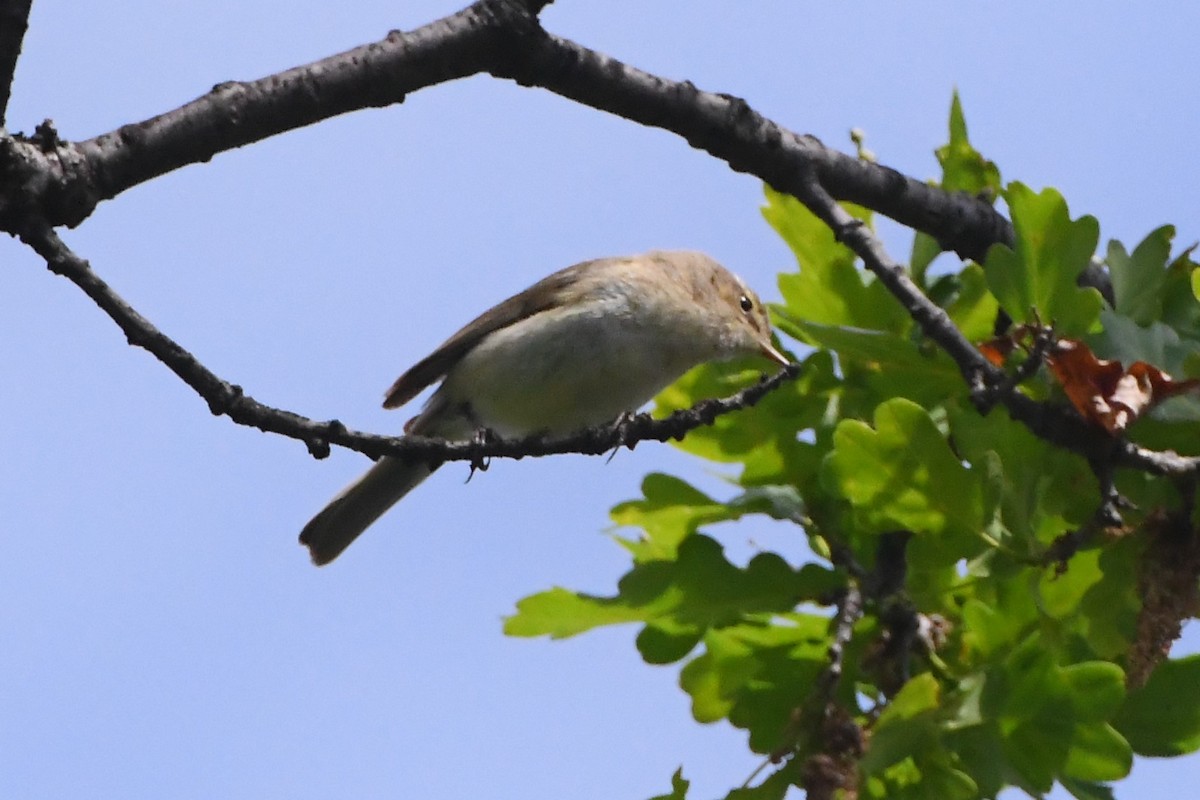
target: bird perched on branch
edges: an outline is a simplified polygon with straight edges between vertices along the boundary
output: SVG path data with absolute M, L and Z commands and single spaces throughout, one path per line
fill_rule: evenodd
M 710 361 L 758 353 L 785 366 L 790 361 L 772 345 L 769 319 L 757 296 L 741 279 L 704 254 L 691 251 L 655 251 L 643 255 L 589 260 L 552 274 L 478 316 L 401 376 L 386 393 L 384 408 L 403 406 L 431 383 L 442 381 L 421 412 L 404 426 L 407 434 L 467 441 L 482 428 L 504 437 L 566 434 L 613 420 L 638 408 L 692 367 Z M 331 562 L 369 526 L 433 472 L 438 465 L 386 456 L 337 496 L 306 525 L 299 537 L 317 566 Z

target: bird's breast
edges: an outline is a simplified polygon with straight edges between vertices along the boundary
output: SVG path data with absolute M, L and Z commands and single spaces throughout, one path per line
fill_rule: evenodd
M 474 422 L 501 435 L 517 436 L 538 432 L 566 433 L 615 419 L 622 412 L 636 410 L 693 365 L 712 357 L 709 346 L 678 326 L 666 315 L 648 310 L 619 295 L 567 308 L 559 307 L 544 311 L 489 334 L 451 369 L 438 392 L 440 404 L 447 409 L 469 407 Z

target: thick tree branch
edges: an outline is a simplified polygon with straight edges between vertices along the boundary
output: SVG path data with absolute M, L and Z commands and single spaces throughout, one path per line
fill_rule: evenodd
M 24 208 L 33 207 L 54 224 L 76 225 L 90 214 L 96 204 L 138 184 L 189 164 L 205 162 L 219 153 L 353 110 L 401 102 L 407 94 L 425 87 L 482 72 L 538 87 L 640 123 L 672 131 L 741 172 L 751 173 L 783 192 L 796 193 L 799 175 L 815 171 L 834 197 L 857 202 L 931 235 L 964 257 L 981 258 L 990 244 L 1011 241 L 1011 225 L 987 203 L 959 194 L 950 194 L 884 167 L 869 164 L 826 147 L 813 137 L 798 135 L 757 114 L 740 98 L 698 90 L 695 86 L 655 76 L 542 30 L 535 15 L 546 3 L 533 0 L 480 0 L 460 12 L 407 33 L 393 31 L 383 40 L 254 81 L 222 83 L 207 95 L 170 112 L 79 143 L 58 145 L 54 160 L 26 152 L 7 160 L 30 166 L 5 183 L 24 186 Z M 0 226 L 15 229 L 6 219 L 4 198 L 0 196 Z M 53 176 L 52 180 L 33 181 L 30 173 Z M 29 145 L 14 141 L 10 150 Z
M 7 106 L 11 96 L 11 90 L 17 63 L 21 50 L 31 8 L 32 0 L 0 0 L 0 129 L 6 125 Z
M 480 72 L 493 60 L 501 37 L 512 30 L 496 22 L 485 3 L 478 3 L 458 13 L 406 33 L 394 30 L 383 40 L 254 81 L 220 83 L 207 94 L 180 108 L 77 144 L 82 175 L 89 185 L 92 204 L 114 197 L 129 188 L 186 165 L 208 161 L 216 154 L 354 110 L 401 103 L 409 92 Z
M 1012 226 L 987 203 L 963 194 L 951 194 L 886 167 L 869 163 L 828 148 L 814 137 L 795 133 L 760 115 L 739 97 L 702 91 L 688 81 L 679 82 L 653 75 L 567 40 L 548 35 L 530 41 L 535 46 L 512 54 L 513 60 L 492 74 L 512 78 L 524 85 L 541 86 L 570 99 L 648 126 L 672 131 L 700 149 L 726 162 L 736 171 L 752 174 L 782 192 L 795 195 L 802 189 L 803 175 L 815 173 L 832 196 L 864 205 L 913 228 L 934 235 L 945 248 L 968 258 L 982 259 L 988 247 L 997 242 L 1012 242 Z

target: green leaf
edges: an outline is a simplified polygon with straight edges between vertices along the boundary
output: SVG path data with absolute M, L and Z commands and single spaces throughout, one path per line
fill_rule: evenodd
M 716 501 L 679 478 L 659 473 L 651 473 L 642 481 L 643 499 L 623 502 L 614 507 L 609 515 L 619 525 L 641 527 L 647 535 L 640 540 L 618 539 L 633 554 L 637 563 L 674 559 L 680 543 L 703 525 L 735 520 L 750 514 L 763 514 L 782 521 L 802 522 L 804 517 L 804 502 L 798 490 L 790 485 L 753 486 L 725 503 Z
M 948 125 L 949 141 L 934 152 L 942 169 L 941 187 L 949 192 L 960 191 L 976 196 L 996 197 L 999 193 L 1001 183 L 999 171 L 994 163 L 984 158 L 970 143 L 959 93 L 954 90 Z M 929 266 L 942 251 L 941 245 L 931 236 L 923 232 L 917 232 L 914 239 L 910 261 L 910 269 L 916 282 L 923 288 L 926 284 L 926 273 Z
M 698 533 L 684 540 L 678 548 L 677 559 L 641 562 L 618 582 L 619 594 L 612 597 L 599 597 L 556 588 L 519 600 L 516 614 L 506 619 L 504 629 L 508 635 L 565 638 L 599 626 L 637 621 L 652 623 L 660 630 L 647 635 L 648 661 L 659 664 L 673 652 L 678 659 L 687 653 L 678 651 L 690 637 L 694 643 L 706 627 L 734 623 L 747 614 L 789 611 L 813 588 L 813 573 L 794 570 L 775 553 L 758 554 L 742 570 L 725 559 L 719 543 Z
M 649 800 L 686 800 L 686 796 L 691 782 L 683 778 L 682 771 L 682 766 L 673 774 L 671 781 L 672 789 L 670 793 L 653 797 Z
M 1059 781 L 1068 792 L 1077 800 L 1115 800 L 1112 788 L 1107 785 L 1073 779 L 1068 776 L 1060 776 Z
M 976 264 L 968 264 L 957 276 L 959 288 L 954 300 L 945 308 L 951 319 L 967 339 L 975 343 L 991 337 L 999 306 L 996 299 L 989 290 L 983 268 Z
M 1021 616 L 1001 613 L 977 598 L 970 598 L 963 604 L 962 617 L 964 643 L 971 650 L 978 654 L 980 660 L 987 659 L 1011 645 L 1024 627 L 1025 623 Z
M 1006 415 L 993 413 L 983 418 L 973 409 L 954 408 L 950 412 L 951 433 L 957 452 L 973 466 L 982 463 L 989 452 L 1000 458 L 1002 469 L 994 500 L 999 502 L 1004 530 L 1010 535 L 1005 544 L 1030 557 L 1039 557 L 1044 546 L 1066 531 L 1078 526 L 1092 514 L 1097 490 L 1094 475 L 1083 458 L 1052 446 Z
M 777 520 L 802 523 L 804 519 L 805 509 L 803 498 L 795 487 L 790 485 L 765 485 L 752 487 L 729 501 L 730 506 L 743 514 L 754 513 L 763 514 Z
M 560 587 L 556 587 L 518 601 L 516 614 L 506 618 L 503 631 L 510 636 L 533 636 L 548 635 L 555 639 L 570 637 L 599 626 L 625 623 L 643 620 L 647 615 L 644 610 L 617 602 L 612 599 L 580 594 Z
M 1039 792 L 1048 792 L 1066 761 L 1069 751 L 1069 744 L 1074 731 L 1074 724 L 1070 718 L 1048 713 L 1035 718 L 1021 721 L 1003 736 L 1003 754 L 1028 786 Z
M 983 708 L 983 693 L 986 687 L 986 674 L 979 672 L 967 674 L 959 678 L 946 705 L 947 715 L 943 718 L 942 727 L 948 731 L 957 731 L 984 724 L 987 718 Z
M 1046 715 L 1048 711 L 1073 726 L 1071 699 L 1066 682 L 1054 660 L 1054 656 L 1043 637 L 1035 634 L 1026 638 L 1008 657 L 1003 665 L 1006 678 L 1007 690 L 1004 706 L 1004 718 L 1032 719 Z
M 1012 183 L 1006 191 L 1005 197 L 1012 215 L 1015 238 L 1015 249 L 996 244 L 989 251 L 984 267 L 989 286 L 1003 308 L 1016 321 L 1027 321 L 1033 309 L 1043 322 L 1054 322 L 1058 333 L 1070 336 L 1082 335 L 1094 327 L 1103 304 L 1102 296 L 1093 288 L 1078 288 L 1076 278 L 1089 263 L 1097 244 L 1099 229 L 1095 217 L 1087 216 L 1070 220 L 1066 203 L 1058 192 L 1049 188 L 1038 194 L 1020 183 Z
M 647 536 L 641 541 L 624 543 L 639 562 L 674 558 L 679 544 L 702 525 L 736 518 L 738 513 L 676 477 L 659 473 L 650 473 L 642 482 L 643 499 L 623 502 L 614 507 L 609 515 L 617 525 L 641 527 Z
M 877 533 L 898 529 L 910 530 L 918 536 L 956 537 L 974 543 L 982 524 L 983 501 L 981 483 L 950 449 L 944 437 L 923 407 L 899 398 L 877 406 L 873 428 L 858 420 L 843 420 L 834 432 L 834 447 L 825 460 L 822 470 L 822 483 L 849 501 L 870 529 Z M 940 559 L 951 565 L 966 552 L 961 540 L 956 547 L 947 541 Z
M 965 772 L 938 761 L 923 761 L 920 765 L 922 772 L 922 779 L 919 785 L 923 797 L 945 800 L 971 800 L 979 796 L 977 783 Z
M 1157 367 L 1178 380 L 1194 372 L 1188 367 L 1200 354 L 1200 341 L 1182 339 L 1174 329 L 1160 322 L 1153 322 L 1144 328 L 1122 314 L 1105 311 L 1100 316 L 1104 331 L 1087 340 L 1098 357 L 1117 360 L 1127 367 L 1136 361 L 1144 361 Z M 1200 399 L 1192 395 L 1175 396 L 1151 410 L 1148 420 L 1164 423 L 1185 423 L 1184 425 L 1166 426 L 1145 443 L 1155 447 L 1175 449 L 1182 452 L 1193 452 L 1200 447 L 1200 434 L 1194 423 L 1200 420 Z M 1142 424 L 1135 428 L 1139 437 L 1156 434 L 1152 426 Z
M 1103 331 L 1088 338 L 1088 342 L 1098 357 L 1120 361 L 1127 367 L 1135 361 L 1143 361 L 1156 366 L 1175 377 L 1181 377 L 1185 372 L 1185 364 L 1192 355 L 1200 352 L 1200 342 L 1182 340 L 1177 332 L 1170 327 L 1159 322 L 1153 322 L 1144 326 L 1137 324 L 1132 318 L 1110 311 L 1103 311 L 1100 315 Z
M 1106 721 L 1115 713 L 1125 699 L 1125 672 L 1117 665 L 1102 661 L 1088 661 L 1061 667 L 1061 673 L 1072 696 L 1072 705 L 1076 719 L 1082 722 L 1096 724 Z M 1095 778 L 1102 781 L 1106 778 Z
M 734 707 L 739 693 L 758 671 L 759 664 L 752 647 L 728 634 L 714 632 L 707 637 L 706 652 L 686 664 L 680 674 L 680 686 L 692 699 L 692 712 L 695 719 L 702 723 L 711 723 L 727 717 Z
M 1125 778 L 1132 766 L 1133 752 L 1129 744 L 1113 727 L 1102 721 L 1076 725 L 1075 732 L 1063 771 L 1067 776 L 1086 781 L 1110 781 Z
M 846 325 L 884 330 L 902 331 L 911 328 L 911 319 L 885 288 L 876 281 L 866 282 L 864 273 L 855 267 L 856 258 L 848 248 L 836 241 L 831 229 L 792 196 L 776 192 L 769 187 L 764 187 L 767 201 L 761 213 L 789 246 L 797 259 L 799 272 L 781 274 L 778 283 L 788 312 L 795 317 L 825 324 Z M 847 205 L 847 211 L 869 224 L 870 215 L 866 210 Z
M 904 759 L 916 755 L 935 743 L 938 735 L 938 729 L 935 718 L 941 699 L 941 688 L 933 674 L 925 673 L 911 678 L 890 701 L 872 730 L 871 746 L 859 763 L 865 774 L 875 774 Z
M 665 619 L 647 623 L 636 639 L 636 646 L 643 659 L 649 664 L 661 665 L 673 663 L 687 656 L 695 647 L 703 635 L 703 629 L 693 625 L 681 623 L 673 619 Z
M 1155 669 L 1145 686 L 1129 694 L 1113 724 L 1138 754 L 1148 756 L 1175 756 L 1193 752 L 1200 748 L 1200 654 L 1164 662 Z
M 1200 276 L 1197 272 L 1197 264 L 1191 260 L 1191 255 L 1199 245 L 1194 244 L 1174 258 L 1168 266 L 1162 294 L 1163 302 L 1161 322 L 1170 326 L 1184 338 L 1194 340 L 1200 340 L 1200 305 L 1195 290 L 1200 281 Z
M 972 800 L 981 796 L 979 786 L 972 776 L 958 768 L 958 761 L 948 752 L 938 747 L 896 763 L 881 773 L 867 774 L 867 780 L 859 787 L 866 790 L 860 797 L 883 800 L 923 800 L 928 797 L 940 800 Z
M 1065 572 L 1059 572 L 1057 568 L 1048 568 L 1042 571 L 1037 584 L 1038 599 L 1040 608 L 1043 613 L 1055 619 L 1068 620 L 1074 619 L 1079 613 L 1082 599 L 1091 588 L 1102 580 L 1103 576 L 1099 566 L 1100 551 L 1097 549 L 1074 554 L 1070 561 Z
M 995 798 L 1004 786 L 1012 782 L 1012 771 L 1002 755 L 1003 741 L 995 723 L 976 726 L 955 732 L 948 739 L 948 744 L 952 746 L 961 767 L 969 774 L 979 787 L 979 798 Z
M 934 237 L 921 231 L 917 231 L 914 236 L 910 257 L 910 268 L 915 282 L 922 288 L 926 288 L 927 274 L 928 268 L 932 263 L 944 250 Z
M 948 191 L 962 191 L 974 195 L 987 194 L 996 195 L 1000 188 L 1000 174 L 996 165 L 982 156 L 969 142 L 967 127 L 959 94 L 954 90 L 949 120 L 949 142 L 936 150 L 936 156 L 943 170 L 942 187 Z
M 784 624 L 764 625 L 743 624 L 708 630 L 704 637 L 705 652 L 688 663 L 680 673 L 680 686 L 691 696 L 693 716 L 700 722 L 713 722 L 726 717 L 734 725 L 750 732 L 751 746 L 756 752 L 769 752 L 779 746 L 793 722 L 792 712 L 808 698 L 814 681 L 827 665 L 828 639 L 828 619 L 813 614 L 789 613 L 779 617 Z
M 818 463 L 811 453 L 811 444 L 797 440 L 796 432 L 820 426 L 840 385 L 829 353 L 814 353 L 802 362 L 800 376 L 780 387 L 751 408 L 718 417 L 713 424 L 692 431 L 676 446 L 697 456 L 722 463 L 740 463 L 746 466 L 740 481 L 744 484 L 796 482 L 801 475 L 815 472 Z M 679 409 L 689 408 L 702 399 L 729 395 L 761 377 L 760 369 L 740 369 L 709 364 L 693 369 L 658 395 L 655 401 L 655 414 L 663 416 Z
M 839 271 L 854 271 L 855 256 L 849 248 L 837 241 L 831 229 L 793 196 L 776 191 L 768 185 L 764 185 L 765 204 L 761 209 L 764 218 L 786 243 L 801 264 L 823 278 L 827 278 Z M 864 218 L 866 212 L 860 212 L 860 219 Z
M 1114 240 L 1109 242 L 1106 261 L 1112 280 L 1116 311 L 1130 318 L 1140 325 L 1147 325 L 1160 319 L 1162 314 L 1163 292 L 1167 276 L 1166 268 L 1175 231 L 1174 226 L 1166 225 L 1153 231 L 1129 254 L 1119 241 Z
M 792 778 L 795 771 L 791 765 L 786 765 L 773 773 L 758 786 L 732 789 L 726 796 L 724 800 L 783 800 L 793 783 Z
M 876 729 L 882 729 L 889 725 L 911 720 L 921 715 L 935 710 L 939 707 L 941 696 L 941 688 L 935 677 L 930 673 L 923 673 L 910 679 L 890 701 L 878 721 Z
M 1003 733 L 1005 754 L 1028 787 L 1040 792 L 1047 791 L 1061 772 L 1085 781 L 1111 780 L 1123 777 L 1129 770 L 1133 753 L 1124 739 L 1104 721 L 1119 705 L 1124 692 L 1124 675 L 1119 668 L 1107 662 L 1086 662 L 1064 667 L 1057 666 L 1047 638 L 1034 633 L 1010 654 L 1003 666 L 1003 680 L 997 684 L 995 694 L 1004 709 L 998 719 Z
M 837 352 L 848 382 L 864 382 L 879 399 L 903 396 L 918 402 L 936 403 L 964 392 L 961 374 L 952 360 L 939 350 L 923 348 L 909 337 L 886 332 L 849 327 L 823 325 L 789 317 L 780 313 L 778 322 L 783 330 L 810 344 Z
M 1087 641 L 1097 656 L 1112 659 L 1120 658 L 1127 653 L 1135 635 L 1138 615 L 1141 609 L 1141 596 L 1138 587 L 1142 545 L 1135 537 L 1126 537 L 1101 549 L 1098 563 L 1102 576 L 1088 591 L 1081 600 L 1079 611 L 1086 629 Z

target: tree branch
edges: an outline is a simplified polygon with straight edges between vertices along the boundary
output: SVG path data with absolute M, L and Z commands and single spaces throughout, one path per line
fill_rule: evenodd
M 539 86 L 581 103 L 642 124 L 674 132 L 694 146 L 727 163 L 736 171 L 752 174 L 782 192 L 795 195 L 802 189 L 806 175 L 815 173 L 831 195 L 869 207 L 905 225 L 934 235 L 944 248 L 981 261 L 988 247 L 997 242 L 1012 242 L 1012 226 L 987 203 L 962 193 L 952 194 L 882 166 L 860 160 L 826 147 L 814 136 L 797 134 L 758 114 L 743 98 L 699 90 L 690 81 L 677 82 L 651 74 L 567 40 L 548 35 L 531 41 L 535 46 L 518 52 L 504 51 L 511 59 L 492 74 L 526 85 Z
M 844 669 L 846 651 L 852 640 L 854 626 L 864 615 L 864 599 L 861 588 L 856 579 L 850 579 L 847 583 L 844 593 L 837 603 L 837 609 L 832 620 L 833 633 L 827 655 L 827 664 L 818 677 L 813 688 L 813 694 L 819 703 L 818 708 L 825 713 L 829 706 L 834 703 L 834 696 L 840 684 Z
M 47 123 L 31 138 L 0 138 L 0 228 L 16 233 L 43 256 L 53 270 L 70 278 L 120 325 L 131 343 L 148 349 L 205 398 L 214 414 L 227 414 L 237 422 L 300 439 L 319 457 L 334 443 L 375 456 L 385 453 L 439 461 L 554 452 L 599 452 L 644 438 L 673 438 L 672 428 L 622 426 L 626 439 L 613 432 L 585 441 L 571 437 L 551 443 L 501 442 L 455 447 L 346 431 L 337 421 L 321 423 L 258 403 L 211 372 L 129 306 L 56 237 L 50 226 L 82 222 L 100 201 L 184 165 L 206 161 L 215 154 L 356 109 L 401 102 L 411 91 L 482 71 L 549 90 L 589 106 L 679 134 L 692 145 L 803 200 L 848 244 L 920 325 L 955 361 L 981 410 L 997 400 L 1038 436 L 1088 457 L 1159 474 L 1184 475 L 1196 473 L 1200 460 L 1113 441 L 1067 411 L 1029 398 L 1004 383 L 1004 373 L 991 365 L 888 255 L 866 227 L 849 216 L 834 199 L 852 200 L 931 235 L 965 257 L 980 259 L 992 243 L 1012 241 L 1012 226 L 985 201 L 951 193 L 827 148 L 813 137 L 798 135 L 759 115 L 741 98 L 701 91 L 689 82 L 669 81 L 545 32 L 536 19 L 546 0 L 480 0 L 461 11 L 408 33 L 393 31 L 384 40 L 249 83 L 226 83 L 178 109 L 78 144 L 64 143 Z
M 392 437 L 349 430 L 337 420 L 320 422 L 260 403 L 244 393 L 241 387 L 219 378 L 190 353 L 136 311 L 93 271 L 87 261 L 75 254 L 45 221 L 31 221 L 21 233 L 21 239 L 44 258 L 51 270 L 75 283 L 121 328 L 130 344 L 149 351 L 203 398 L 214 415 L 228 415 L 234 422 L 303 441 L 316 458 L 328 456 L 331 444 L 355 450 L 373 458 L 388 455 L 429 462 L 460 461 L 478 462 L 489 457 L 515 458 L 568 453 L 599 455 L 623 446 L 632 448 L 640 441 L 681 440 L 688 431 L 711 423 L 719 416 L 754 405 L 769 392 L 800 374 L 800 367 L 795 364 L 727 398 L 706 400 L 657 421 L 644 413 L 560 437 L 531 436 L 518 439 L 486 439 L 470 442 L 449 442 L 439 439 L 410 436 Z
M 23 38 L 26 33 L 32 0 L 0 0 L 0 129 L 6 125 L 7 106 L 11 96 L 11 89 L 18 59 L 21 52 Z
M 402 102 L 406 95 L 428 86 L 482 72 L 546 89 L 589 106 L 675 133 L 739 171 L 754 175 L 781 191 L 796 194 L 803 175 L 815 172 L 834 197 L 859 203 L 937 238 L 945 248 L 979 260 L 992 243 L 1012 241 L 1011 225 L 987 203 L 963 194 L 952 194 L 879 165 L 866 163 L 824 146 L 815 137 L 798 135 L 759 115 L 741 98 L 699 90 L 689 82 L 676 82 L 647 73 L 542 30 L 535 14 L 547 3 L 534 0 L 480 0 L 459 12 L 407 33 L 393 31 L 383 40 L 254 81 L 219 83 L 210 93 L 174 110 L 79 143 L 59 145 L 56 160 L 25 153 L 19 162 L 34 164 L 43 181 L 16 180 L 25 187 L 25 207 L 32 207 L 53 224 L 77 225 L 101 202 L 139 184 L 186 165 L 208 161 L 216 154 L 351 111 Z M 5 225 L 0 197 L 0 226 Z
M 114 197 L 129 188 L 189 164 L 206 162 L 216 154 L 351 111 L 400 103 L 411 91 L 481 72 L 493 58 L 502 34 L 510 33 L 488 13 L 488 3 L 477 3 L 459 12 L 407 33 L 392 30 L 383 40 L 253 81 L 219 83 L 209 93 L 181 107 L 139 123 L 130 124 L 77 145 L 93 204 Z
M 800 182 L 793 194 L 834 231 L 835 236 L 863 260 L 864 264 L 897 299 L 926 335 L 948 353 L 958 366 L 973 394 L 1001 385 L 1004 379 L 1004 373 L 991 364 L 982 354 L 957 328 L 943 309 L 925 296 L 908 275 L 907 270 L 889 257 L 882 244 L 862 221 L 855 218 L 842 208 L 812 173 L 799 177 Z
M 843 209 L 816 179 L 809 175 L 795 195 L 832 229 L 837 237 L 853 251 L 897 299 L 927 336 L 936 343 L 955 361 L 969 388 L 974 402 L 985 412 L 996 401 L 1001 402 L 1012 416 L 1040 438 L 1083 456 L 1091 463 L 1112 464 L 1162 475 L 1185 476 L 1200 471 L 1200 458 L 1180 456 L 1172 452 L 1155 452 L 1123 440 L 1115 440 L 1106 432 L 1089 424 L 1079 416 L 1052 403 L 1035 401 L 1023 394 L 964 337 L 942 308 L 927 298 L 910 278 L 904 267 L 893 261 L 868 227 Z

